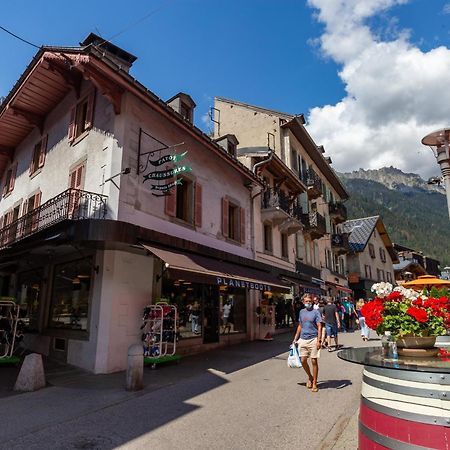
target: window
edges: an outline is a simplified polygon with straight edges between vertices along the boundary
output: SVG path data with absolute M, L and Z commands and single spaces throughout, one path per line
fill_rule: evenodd
M 269 223 L 265 223 L 264 226 L 264 251 L 268 252 L 272 252 L 273 251 L 272 238 L 272 225 Z
M 91 128 L 93 124 L 94 103 L 95 97 L 95 91 L 83 99 L 71 110 L 69 126 L 68 137 L 71 142 L 78 137 Z
M 369 251 L 370 257 L 374 259 L 375 257 L 375 249 L 373 244 L 369 243 Z
M 365 278 L 370 280 L 372 279 L 372 275 L 371 268 L 369 265 L 365 265 Z
M 27 331 L 38 331 L 39 308 L 41 299 L 40 292 L 41 294 L 41 285 L 43 277 L 43 268 L 37 268 L 34 270 L 20 273 L 18 277 L 17 290 L 16 299 L 17 297 L 17 302 L 20 306 L 20 316 L 25 325 Z
M 228 205 L 228 237 L 231 239 L 235 240 L 239 240 L 239 207 L 230 203 Z
M 284 233 L 281 233 L 281 255 L 283 258 L 287 258 L 289 257 L 288 248 L 288 235 Z
M 185 103 L 181 102 L 180 107 L 180 112 L 181 116 L 190 122 L 192 122 L 192 108 L 191 108 L 187 105 Z
M 331 271 L 332 267 L 332 254 L 330 250 L 328 249 L 327 248 L 325 252 L 326 260 L 326 268 L 330 269 Z
M 193 182 L 183 177 L 181 184 L 176 185 L 176 212 L 175 217 L 186 222 L 191 223 L 193 222 Z
M 387 282 L 392 283 L 392 277 L 390 272 L 386 272 L 386 278 Z
M 47 145 L 47 135 L 37 143 L 34 148 L 32 158 L 29 169 L 30 176 L 37 172 L 38 169 L 43 167 L 45 162 L 46 149 Z
M 16 163 L 10 167 L 6 173 L 5 182 L 3 189 L 3 194 L 4 196 L 10 193 L 14 188 L 17 169 L 17 163 Z
M 377 270 L 377 281 L 380 282 L 382 281 L 381 276 L 381 271 L 379 269 L 375 269 Z
M 386 262 L 386 254 L 384 249 L 380 247 L 379 251 L 380 253 L 380 258 L 382 262 Z
M 68 213 L 71 218 L 75 218 L 80 209 L 79 207 L 80 203 L 81 193 L 77 191 L 82 189 L 84 185 L 84 180 L 86 168 L 85 163 L 84 163 L 77 166 L 70 171 L 69 176 L 69 188 L 71 188 L 69 200 L 69 204 Z
M 86 258 L 81 260 L 73 261 L 61 264 L 55 266 L 49 321 L 49 327 L 56 328 L 79 330 L 87 330 L 88 326 L 89 301 L 90 297 L 92 268 L 93 261 L 92 258 Z
M 224 237 L 240 243 L 244 245 L 246 238 L 246 225 L 245 209 L 239 206 L 235 203 L 224 197 L 222 200 L 222 233 Z
M 299 172 L 298 161 L 297 153 L 295 149 L 291 147 L 290 151 L 291 167 L 292 170 L 298 173 Z
M 236 156 L 237 148 L 236 144 L 235 144 L 229 140 L 227 142 L 227 150 L 229 154 L 235 157 Z
M 27 199 L 24 203 L 22 211 L 22 215 L 28 215 L 25 219 L 24 228 L 25 233 L 27 234 L 34 230 L 38 227 L 39 217 L 39 211 L 36 209 L 40 206 L 41 200 L 41 192 L 39 191 Z M 36 211 L 33 213 L 31 212 Z

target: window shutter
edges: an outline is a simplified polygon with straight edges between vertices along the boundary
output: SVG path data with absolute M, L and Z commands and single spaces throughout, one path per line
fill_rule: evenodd
M 72 142 L 74 140 L 75 136 L 75 127 L 76 111 L 76 107 L 73 107 L 70 112 L 70 118 L 68 130 L 68 138 L 69 142 Z
M 75 188 L 77 189 L 81 189 L 82 187 L 82 183 L 83 175 L 84 165 L 82 165 L 76 170 L 75 179 Z
M 95 98 L 95 90 L 93 90 L 89 96 L 87 104 L 86 116 L 85 123 L 85 129 L 90 129 L 93 125 L 94 106 Z
M 222 198 L 222 233 L 224 237 L 228 237 L 228 225 L 229 219 L 228 215 L 229 211 L 229 202 L 226 198 Z
M 195 222 L 195 226 L 200 227 L 202 226 L 202 186 L 198 182 L 196 183 L 195 184 L 195 208 L 194 212 Z
M 75 170 L 71 172 L 69 176 L 69 187 L 71 188 L 75 188 L 76 184 L 76 175 L 77 171 Z
M 175 217 L 176 215 L 176 201 L 177 187 L 175 186 L 170 192 L 170 194 L 166 195 L 165 198 L 165 213 L 170 217 Z M 172 179 L 168 182 L 173 182 L 174 180 Z
M 9 189 L 7 190 L 12 191 L 14 188 L 17 171 L 17 169 L 18 163 L 16 162 L 12 169 L 10 181 L 9 185 Z
M 240 240 L 242 244 L 245 244 L 246 238 L 246 226 L 245 217 L 246 211 L 244 208 L 240 208 Z
M 39 207 L 41 203 L 41 198 L 42 194 L 40 190 L 35 196 L 34 198 L 34 202 L 33 209 L 35 209 Z
M 28 207 L 28 199 L 27 199 L 23 201 L 22 207 L 21 216 L 23 216 L 27 214 L 28 210 L 27 211 Z
M 47 148 L 48 134 L 47 134 L 43 136 L 40 149 L 38 167 L 40 168 L 44 166 Z

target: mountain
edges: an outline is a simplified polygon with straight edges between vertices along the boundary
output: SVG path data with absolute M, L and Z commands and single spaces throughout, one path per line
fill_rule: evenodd
M 440 261 L 441 267 L 450 266 L 450 244 L 449 233 L 450 225 L 446 200 L 443 189 L 434 185 L 430 186 L 418 174 L 404 173 L 400 170 L 392 167 L 376 170 L 366 170 L 362 169 L 349 173 L 339 174 L 350 195 L 350 200 L 346 203 L 348 210 L 349 219 L 377 215 L 381 215 L 392 241 L 412 248 Z

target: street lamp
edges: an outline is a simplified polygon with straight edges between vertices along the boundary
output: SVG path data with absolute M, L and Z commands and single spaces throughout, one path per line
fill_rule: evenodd
M 422 144 L 430 147 L 441 169 L 442 176 L 446 192 L 449 216 L 450 216 L 450 157 L 449 150 L 450 132 L 450 128 L 443 128 L 445 129 L 438 130 L 429 134 L 422 139 Z

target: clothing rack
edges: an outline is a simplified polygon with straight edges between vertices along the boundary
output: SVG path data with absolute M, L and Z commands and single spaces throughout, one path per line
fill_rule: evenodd
M 12 301 L 0 300 L 0 359 L 12 358 L 15 350 L 15 345 L 18 337 L 18 328 L 20 305 L 19 305 Z

